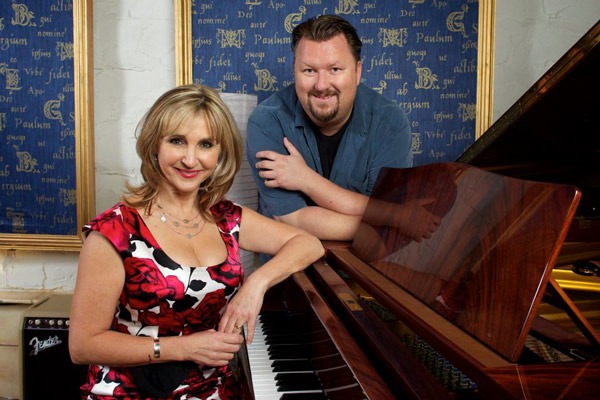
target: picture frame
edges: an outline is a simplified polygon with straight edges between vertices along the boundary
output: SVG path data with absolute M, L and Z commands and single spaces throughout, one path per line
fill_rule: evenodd
M 417 56 L 422 49 L 403 50 L 400 46 L 388 46 L 376 56 L 364 55 L 373 42 L 406 40 L 397 35 L 418 35 L 418 26 L 436 23 L 439 27 L 428 26 L 433 41 L 438 39 L 436 35 L 442 36 L 437 50 L 425 50 L 432 54 L 439 50 L 440 57 L 455 54 L 459 58 L 463 56 L 457 52 L 442 53 L 449 43 L 442 43 L 446 37 L 463 35 L 466 41 L 462 46 L 476 48 L 476 55 L 466 62 L 464 68 L 471 70 L 476 63 L 476 71 L 472 71 L 466 84 L 474 88 L 470 91 L 468 100 L 441 106 L 440 119 L 445 109 L 452 109 L 455 120 L 464 117 L 468 120 L 466 132 L 464 126 L 425 125 L 422 121 L 433 117 L 434 110 L 427 110 L 424 114 L 409 118 L 413 124 L 413 150 L 415 165 L 436 162 L 454 161 L 461 153 L 486 131 L 492 122 L 495 10 L 495 0 L 432 3 L 421 0 L 378 2 L 377 7 L 369 8 L 369 4 L 363 4 L 360 10 L 358 2 L 330 1 L 324 0 L 315 5 L 303 5 L 251 0 L 240 0 L 229 2 L 184 0 L 175 2 L 176 48 L 176 84 L 203 83 L 225 92 L 258 94 L 260 103 L 270 92 L 261 87 L 260 79 L 282 87 L 292 81 L 288 76 L 284 78 L 274 70 L 281 64 L 291 72 L 291 52 L 288 39 L 293 25 L 310 16 L 327 13 L 338 14 L 352 22 L 361 21 L 357 29 L 363 41 L 363 80 L 372 64 L 395 65 L 384 71 L 391 79 L 376 78 L 370 82 L 370 86 L 387 94 L 392 93 L 393 84 L 409 84 L 409 91 L 419 78 L 407 79 L 408 73 L 399 73 L 399 63 L 410 64 L 411 73 L 418 69 L 428 70 L 435 77 L 436 69 L 445 67 L 441 62 L 426 69 L 414 59 L 406 61 L 402 59 L 410 51 Z M 416 96 L 431 96 L 433 91 L 426 92 L 422 87 L 407 94 L 406 105 L 416 99 L 414 106 L 419 106 L 423 103 Z M 443 80 L 455 84 L 454 79 L 458 74 L 438 73 L 439 84 Z M 467 26 L 467 14 L 475 9 L 477 5 L 477 21 Z M 446 143 L 454 138 L 462 140 L 449 152 L 444 150 Z M 429 141 L 443 150 L 429 149 L 429 155 L 421 147 Z M 454 89 L 447 97 L 462 95 L 461 89 Z M 437 14 L 431 18 L 421 16 L 430 9 Z M 241 88 L 235 85 L 235 80 L 245 80 L 246 85 Z M 434 7 L 448 7 L 441 12 L 445 18 L 439 18 L 439 11 Z M 263 32 L 269 26 L 276 26 L 270 35 Z M 220 77 L 208 76 L 220 67 Z M 365 28 L 374 30 L 375 34 L 362 34 Z M 283 42 L 282 50 L 271 44 Z M 406 87 L 399 86 L 395 92 L 406 91 Z M 392 99 L 401 103 L 403 99 L 391 95 Z M 394 82 L 394 75 L 406 77 Z M 264 51 L 259 50 L 261 40 L 264 45 Z M 391 35 L 387 39 L 377 35 Z M 463 60 L 456 59 L 457 67 Z M 399 21 L 390 23 L 396 16 Z M 242 60 L 245 53 L 248 60 Z M 200 67 L 204 73 L 197 73 Z
M 4 30 L 6 62 L 0 66 L 0 134 L 7 145 L 0 150 L 0 186 L 5 190 L 0 202 L 0 249 L 23 250 L 80 251 L 82 243 L 80 227 L 95 215 L 95 193 L 93 119 L 93 93 L 92 0 L 72 0 L 60 2 L 37 2 L 24 0 L 20 3 L 10 2 L 2 5 L 4 18 L 0 25 L 0 29 Z

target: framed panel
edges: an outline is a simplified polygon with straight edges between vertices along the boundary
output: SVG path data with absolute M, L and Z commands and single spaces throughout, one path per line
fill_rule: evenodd
M 0 249 L 76 251 L 81 248 L 80 227 L 94 216 L 95 209 L 94 151 L 93 136 L 92 4 L 92 0 L 68 0 L 57 2 L 24 1 L 2 1 L 0 8 L 0 167 Z
M 278 2 L 262 0 L 240 0 L 223 2 L 219 0 L 184 0 L 175 2 L 176 33 L 177 83 L 204 83 L 224 92 L 256 94 L 259 103 L 270 95 L 293 82 L 291 43 L 291 29 L 309 17 L 325 14 L 340 14 L 355 26 L 363 42 L 363 82 L 401 105 L 408 115 L 412 125 L 414 161 L 416 165 L 456 160 L 491 124 L 492 100 L 494 20 L 495 0 L 466 0 L 447 2 L 429 2 L 422 0 L 381 0 L 373 3 L 338 0 L 324 0 L 316 2 Z

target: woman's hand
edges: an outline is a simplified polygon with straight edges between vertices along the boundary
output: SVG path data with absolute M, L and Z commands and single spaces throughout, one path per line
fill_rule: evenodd
M 219 332 L 234 333 L 240 333 L 244 325 L 247 325 L 247 335 L 246 340 L 249 345 L 253 340 L 256 322 L 263 302 L 263 298 L 266 291 L 265 286 L 260 284 L 259 280 L 258 276 L 250 276 L 227 306 L 219 324 Z
M 219 367 L 227 365 L 233 358 L 235 353 L 239 352 L 244 337 L 239 333 L 230 333 L 218 332 L 213 329 L 205 331 L 194 333 L 180 338 L 184 343 L 181 350 L 186 352 L 185 357 L 188 360 L 200 365 Z

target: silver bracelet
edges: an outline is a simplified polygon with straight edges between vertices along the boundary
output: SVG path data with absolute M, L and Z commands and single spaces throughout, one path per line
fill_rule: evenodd
M 160 357 L 160 343 L 159 338 L 154 338 L 153 349 L 153 355 L 155 359 L 159 359 Z

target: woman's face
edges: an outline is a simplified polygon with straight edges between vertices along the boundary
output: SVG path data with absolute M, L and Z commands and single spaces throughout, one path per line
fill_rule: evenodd
M 174 132 L 162 138 L 158 151 L 158 164 L 166 179 L 166 188 L 176 194 L 191 194 L 196 195 L 202 182 L 210 177 L 217 165 L 220 152 L 220 145 L 213 140 L 203 115 L 199 115 L 183 122 Z

